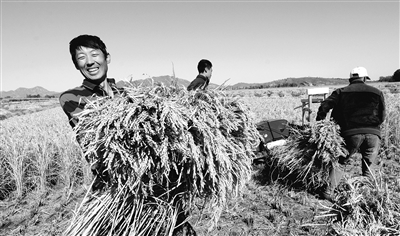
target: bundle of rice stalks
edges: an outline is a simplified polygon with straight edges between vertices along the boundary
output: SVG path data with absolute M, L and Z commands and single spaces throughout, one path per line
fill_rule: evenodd
M 340 134 L 339 126 L 334 122 L 327 120 L 317 122 L 310 126 L 305 126 L 301 128 L 289 127 L 289 136 L 285 145 L 273 148 L 270 152 L 270 156 L 267 160 L 268 168 L 279 175 L 274 178 L 279 178 L 281 182 L 293 186 L 299 186 L 308 190 L 314 190 L 325 186 L 329 181 L 329 174 L 332 168 L 338 168 L 338 157 L 347 155 L 347 151 L 344 147 L 344 141 Z
M 64 233 L 66 235 L 111 235 L 133 235 L 137 236 L 158 235 L 171 235 L 174 228 L 177 212 L 171 204 L 156 198 L 148 198 L 146 199 L 141 196 L 135 196 L 127 192 L 128 188 L 125 187 L 116 193 L 107 192 L 100 195 L 92 195 L 85 198 L 85 203 L 81 205 L 73 219 L 72 223 Z
M 260 136 L 250 117 L 248 108 L 239 101 L 227 96 L 221 90 L 193 91 L 188 92 L 184 87 L 156 85 L 152 87 L 136 87 L 132 85 L 125 88 L 125 92 L 114 99 L 98 99 L 88 104 L 80 115 L 76 131 L 85 155 L 104 166 L 108 176 L 108 186 L 106 190 L 120 191 L 126 187 L 125 194 L 146 198 L 154 196 L 175 206 L 180 205 L 186 212 L 190 211 L 194 197 L 204 199 L 213 210 L 214 214 L 211 219 L 216 222 L 228 197 L 237 195 L 238 191 L 251 176 L 251 162 L 254 157 L 253 149 L 259 144 Z
M 382 174 L 373 178 L 359 177 L 355 177 L 348 179 L 337 188 L 338 200 L 332 206 L 326 207 L 328 211 L 321 213 L 320 217 L 329 217 L 334 219 L 333 229 L 340 235 L 400 235 L 400 197 L 398 192 L 389 188 L 387 184 L 383 181 Z

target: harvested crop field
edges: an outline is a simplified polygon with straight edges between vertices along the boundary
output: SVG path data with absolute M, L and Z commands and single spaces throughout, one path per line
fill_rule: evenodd
M 400 118 L 399 93 L 392 93 L 393 89 L 382 88 L 386 99 L 388 114 L 387 119 L 383 125 L 383 138 L 375 181 L 369 182 L 359 178 L 361 167 L 360 156 L 344 168 L 348 174 L 336 195 L 335 204 L 317 198 L 312 187 L 294 185 L 279 178 L 271 178 L 265 164 L 251 166 L 249 179 L 241 184 L 236 196 L 227 191 L 226 200 L 217 221 L 213 228 L 210 220 L 216 219 L 215 208 L 205 207 L 205 201 L 196 194 L 202 189 L 191 192 L 193 197 L 189 222 L 199 235 L 400 235 L 400 176 Z M 69 226 L 86 194 L 92 179 L 89 167 L 85 160 L 63 113 L 59 107 L 33 113 L 9 118 L 1 123 L 0 190 L 0 235 L 62 235 Z M 300 87 L 297 92 L 293 90 L 250 90 L 226 92 L 229 96 L 234 95 L 249 109 L 245 116 L 254 123 L 264 120 L 287 119 L 290 123 L 301 124 L 301 111 L 295 108 L 301 105 L 300 100 L 303 96 Z M 313 103 L 312 111 L 316 110 L 318 105 Z M 254 155 L 266 155 L 255 151 Z M 313 180 L 317 183 L 321 178 Z M 210 188 L 207 193 L 214 191 Z

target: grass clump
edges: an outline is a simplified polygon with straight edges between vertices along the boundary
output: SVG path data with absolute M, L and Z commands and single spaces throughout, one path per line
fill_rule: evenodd
M 379 173 L 371 178 L 361 177 L 354 177 L 346 179 L 337 189 L 338 200 L 332 206 L 327 207 L 327 211 L 322 213 L 321 217 L 329 217 L 334 220 L 333 228 L 338 235 L 400 235 L 400 200 L 398 192 L 388 187 L 381 175 Z
M 257 146 L 260 139 L 258 131 L 248 114 L 248 108 L 239 101 L 225 95 L 222 90 L 192 91 L 188 92 L 184 87 L 158 85 L 143 87 L 133 85 L 125 87 L 125 92 L 112 100 L 105 98 L 90 102 L 80 116 L 76 131 L 85 156 L 90 157 L 93 162 L 101 162 L 106 168 L 109 178 L 104 194 L 113 194 L 123 191 L 123 199 L 137 199 L 129 197 L 136 196 L 145 200 L 154 197 L 174 207 L 179 206 L 186 212 L 190 212 L 195 198 L 204 200 L 214 213 L 210 218 L 213 224 L 217 222 L 227 199 L 236 195 L 251 175 L 251 163 L 254 156 L 253 149 Z M 92 227 L 100 227 L 102 220 L 96 220 L 97 226 L 87 225 L 88 217 L 77 217 L 71 224 L 77 229 L 85 225 Z M 90 215 L 90 208 L 83 208 L 77 215 Z M 105 208 L 114 211 L 113 200 Z M 128 210 L 117 214 L 131 214 Z M 96 155 L 100 150 L 102 157 Z
M 384 158 L 394 160 L 400 162 L 400 105 L 387 104 L 392 107 L 388 112 L 385 120 L 382 126 L 383 127 L 382 131 L 382 135 L 381 148 L 380 153 Z

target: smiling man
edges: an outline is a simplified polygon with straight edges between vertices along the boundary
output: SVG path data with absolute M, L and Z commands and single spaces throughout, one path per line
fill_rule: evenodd
M 106 46 L 99 37 L 90 35 L 81 35 L 71 40 L 69 49 L 70 51 L 71 57 L 76 69 L 80 71 L 84 78 L 82 85 L 73 89 L 68 90 L 61 94 L 59 99 L 61 107 L 66 114 L 72 129 L 76 126 L 78 119 L 75 115 L 83 110 L 87 102 L 99 96 L 108 96 L 113 98 L 115 94 L 119 92 L 115 84 L 115 80 L 107 78 L 108 65 L 111 61 L 111 56 L 107 51 Z
M 77 125 L 78 119 L 76 115 L 80 113 L 88 102 L 99 97 L 103 97 L 107 96 L 112 98 L 121 91 L 116 87 L 115 80 L 107 78 L 108 65 L 111 60 L 110 54 L 108 53 L 105 45 L 99 37 L 90 35 L 81 35 L 70 41 L 70 51 L 71 57 L 76 69 L 80 71 L 84 78 L 81 86 L 63 92 L 60 96 L 59 101 L 62 108 L 68 118 L 70 126 L 73 128 Z M 100 190 L 105 186 L 109 177 L 102 163 L 102 158 L 104 150 L 97 150 L 97 157 L 89 156 L 85 156 L 86 160 L 91 164 L 91 169 L 95 177 L 92 187 L 92 191 Z

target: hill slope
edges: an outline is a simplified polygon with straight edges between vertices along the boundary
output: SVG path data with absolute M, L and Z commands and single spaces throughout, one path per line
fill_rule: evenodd
M 29 88 L 24 88 L 22 87 L 15 90 L 7 91 L 2 91 L 0 97 L 3 98 L 7 97 L 18 98 L 25 98 L 29 95 L 40 95 L 40 97 L 45 97 L 46 95 L 50 95 L 49 96 L 57 94 L 57 92 L 50 91 L 40 86 L 35 86 L 37 87 Z
M 149 86 L 153 84 L 160 83 L 161 83 L 167 86 L 170 85 L 175 82 L 179 85 L 181 85 L 187 87 L 190 83 L 191 82 L 184 79 L 176 78 L 174 79 L 173 77 L 168 75 L 163 75 L 165 76 L 151 77 L 153 78 L 135 80 L 129 81 L 133 84 L 139 86 L 139 85 L 144 86 Z M 129 83 L 129 82 L 125 81 L 122 80 L 117 82 L 117 86 L 120 87 L 126 86 L 124 85 L 127 83 Z
M 333 85 L 346 84 L 348 83 L 348 79 L 336 78 L 332 78 L 310 77 L 300 77 L 298 78 L 289 78 L 263 83 L 240 83 L 230 86 L 229 87 L 229 88 L 236 89 L 250 89 L 263 88 L 284 87 L 293 87 L 316 86 L 320 86 Z
M 152 77 L 152 78 L 136 80 L 131 81 L 134 85 L 149 86 L 153 84 L 161 83 L 167 86 L 172 85 L 170 84 L 176 83 L 180 86 L 188 87 L 188 85 L 192 82 L 187 80 L 179 78 L 172 78 L 174 77 L 167 75 L 163 75 L 165 76 Z M 122 87 L 129 82 L 123 81 L 118 81 L 117 84 L 118 87 Z M 218 86 L 217 84 L 210 83 L 208 88 L 214 88 Z

